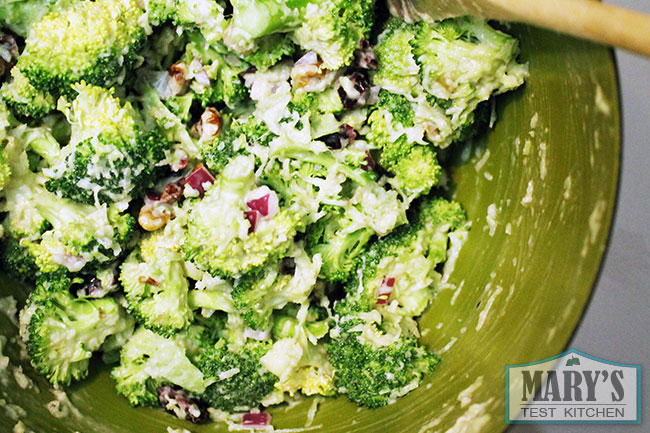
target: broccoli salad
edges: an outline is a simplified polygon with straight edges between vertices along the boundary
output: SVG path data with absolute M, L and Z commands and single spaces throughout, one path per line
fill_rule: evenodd
M 34 368 L 54 385 L 65 386 L 87 377 L 90 360 L 109 364 L 117 392 L 135 406 L 157 406 L 193 423 L 221 417 L 255 429 L 270 426 L 268 408 L 307 396 L 342 397 L 370 409 L 390 404 L 419 386 L 440 361 L 435 348 L 421 345 L 417 319 L 434 299 L 451 241 L 470 225 L 461 206 L 449 198 L 449 178 L 441 162 L 446 149 L 468 141 L 494 120 L 492 97 L 523 85 L 528 67 L 518 62 L 518 41 L 487 23 L 468 16 L 431 23 L 409 23 L 391 16 L 385 3 L 366 0 L 39 0 L 0 4 L 0 144 L 0 228 L 3 272 L 32 288 L 20 313 L 20 332 Z

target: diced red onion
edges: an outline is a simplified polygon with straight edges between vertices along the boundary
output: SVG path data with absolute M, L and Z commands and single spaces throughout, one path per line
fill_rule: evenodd
M 210 173 L 203 165 L 199 163 L 190 174 L 186 179 L 186 183 L 199 192 L 200 197 L 203 197 L 206 189 L 206 184 L 209 186 L 215 182 L 215 179 Z
M 250 226 L 248 232 L 249 234 L 255 231 L 256 225 L 257 227 L 257 222 L 261 217 L 260 213 L 258 211 L 254 210 L 245 210 L 245 215 L 248 220 L 250 224 Z
M 390 300 L 390 296 L 391 296 L 395 281 L 395 278 L 391 277 L 384 277 L 381 285 L 377 291 L 376 296 L 377 300 L 377 304 L 382 305 L 387 304 Z
M 146 199 L 151 202 L 160 200 L 161 196 L 161 193 L 157 192 L 159 191 L 151 190 L 147 190 L 146 193 Z
M 295 65 L 311 64 L 315 64 L 318 60 L 318 56 L 316 52 L 312 51 L 309 51 L 299 59 L 295 62 Z
M 175 170 L 173 171 L 179 171 L 184 169 L 187 167 L 189 160 L 187 157 L 183 157 L 185 158 L 181 158 L 178 162 L 173 168 L 177 169 Z
M 262 186 L 250 192 L 245 198 L 248 208 L 252 210 L 257 211 L 264 217 L 273 217 L 279 210 L 279 201 L 276 193 L 266 186 Z
M 367 149 L 365 152 L 366 154 L 366 158 L 365 156 L 364 162 L 361 166 L 362 169 L 366 171 L 374 171 L 376 168 L 376 164 L 369 151 Z
M 265 427 L 271 424 L 271 415 L 264 412 L 258 413 L 244 413 L 242 420 L 242 426 L 253 427 Z

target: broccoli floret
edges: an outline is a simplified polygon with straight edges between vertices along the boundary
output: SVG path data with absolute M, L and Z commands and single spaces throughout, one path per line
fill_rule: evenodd
M 310 307 L 306 304 L 296 308 L 296 304 L 291 304 L 285 308 L 274 318 L 273 335 L 276 340 L 271 349 L 261 360 L 262 365 L 279 378 L 275 386 L 280 391 L 287 392 L 292 396 L 299 391 L 305 395 L 311 395 L 318 394 L 328 396 L 334 395 L 336 391 L 334 384 L 334 370 L 329 360 L 324 347 L 319 341 L 329 333 L 329 319 L 326 310 L 322 316 L 322 309 Z
M 372 229 L 365 227 L 349 230 L 353 223 L 346 215 L 343 208 L 332 206 L 327 215 L 308 227 L 306 233 L 306 244 L 307 250 L 311 255 L 320 254 L 323 262 L 320 275 L 328 281 L 337 282 L 343 282 L 347 280 L 355 267 L 358 256 L 363 252 L 366 245 L 374 234 Z
M 74 96 L 74 90 L 70 85 L 81 81 L 100 86 L 108 87 L 122 79 L 124 73 L 132 68 L 138 59 L 137 53 L 145 40 L 145 29 L 138 23 L 143 13 L 134 0 L 102 0 L 92 1 L 85 0 L 67 3 L 62 7 L 44 16 L 32 26 L 24 51 L 18 62 L 17 66 L 35 88 L 43 92 L 51 93 L 55 96 L 61 95 Z
M 7 212 L 4 224 L 5 232 L 19 241 L 21 247 L 29 250 L 29 254 L 33 255 L 40 272 L 46 272 L 55 270 L 62 266 L 73 272 L 91 272 L 99 266 L 116 260 L 128 249 L 135 235 L 135 220 L 131 215 L 121 213 L 117 208 L 110 206 L 88 206 L 60 198 L 44 189 L 45 178 L 41 174 L 30 172 L 28 158 L 25 149 L 26 144 L 19 140 L 12 140 L 5 149 L 10 157 L 12 176 L 4 191 L 5 199 L 0 205 L 0 211 Z
M 37 120 L 42 118 L 51 112 L 56 108 L 54 99 L 50 94 L 40 91 L 31 85 L 28 79 L 22 74 L 18 68 L 12 68 L 11 72 L 12 80 L 4 84 L 0 90 L 0 96 L 11 110 L 15 116 L 21 119 L 32 119 Z
M 273 217 L 263 218 L 253 226 L 246 215 L 247 205 L 244 198 L 255 188 L 254 159 L 250 156 L 236 156 L 223 171 L 201 200 L 195 201 L 189 210 L 187 235 L 183 247 L 186 259 L 195 263 L 198 267 L 215 275 L 231 278 L 248 271 L 284 254 L 292 244 L 301 217 L 291 208 L 282 208 Z M 222 221 L 217 225 L 213 224 L 215 220 Z
M 180 149 L 184 151 L 190 158 L 200 158 L 200 149 L 196 142 L 191 136 L 183 120 L 166 106 L 158 92 L 152 87 L 144 81 L 138 81 L 135 87 L 140 95 L 139 101 L 142 105 L 145 116 L 157 124 L 162 126 L 162 132 L 167 140 L 175 145 L 178 144 Z
M 10 1 L 5 1 L 0 4 L 0 24 L 4 27 L 25 38 L 29 35 L 29 32 L 33 23 L 40 20 L 42 16 L 46 14 L 52 9 L 58 0 L 14 0 Z
M 363 307 L 348 300 L 344 300 L 335 306 L 335 317 L 336 327 L 330 334 L 332 338 L 326 345 L 329 358 L 335 370 L 334 382 L 337 390 L 356 403 L 372 408 L 376 408 L 389 404 L 419 386 L 424 375 L 432 373 L 439 360 L 435 355 L 417 342 L 416 338 L 403 335 L 393 327 L 390 331 L 383 331 L 380 315 L 368 308 Z
M 157 387 L 166 383 L 174 384 L 196 394 L 201 394 L 212 381 L 205 376 L 190 360 L 181 335 L 173 339 L 161 336 L 143 327 L 139 327 L 121 350 L 120 365 L 114 368 L 111 373 L 111 377 L 116 381 L 117 392 L 127 398 L 131 406 L 154 406 L 158 405 Z
M 436 153 L 429 145 L 416 143 L 410 137 L 417 133 L 417 127 L 414 120 L 415 112 L 411 103 L 405 96 L 391 93 L 382 89 L 379 95 L 379 101 L 373 107 L 368 122 L 370 129 L 367 135 L 368 140 L 376 147 L 381 149 L 379 164 L 393 175 L 398 185 L 411 194 L 427 194 L 432 187 L 437 184 L 441 168 L 438 162 Z
M 234 281 L 232 293 L 234 304 L 247 326 L 252 329 L 267 330 L 271 324 L 271 316 L 274 310 L 283 308 L 289 303 L 302 304 L 306 302 L 316 282 L 322 260 L 318 257 L 310 258 L 301 246 L 295 246 L 289 253 L 287 259 L 276 262 L 242 275 Z M 295 268 L 291 270 L 286 269 L 285 260 L 292 260 Z
M 214 380 L 199 397 L 205 401 L 213 407 L 230 412 L 246 410 L 255 407 L 269 394 L 273 391 L 277 377 L 264 369 L 260 362 L 260 358 L 266 354 L 270 348 L 269 341 L 261 342 L 250 341 L 239 347 L 228 347 L 223 341 L 205 350 L 200 356 L 196 362 L 205 377 Z
M 252 65 L 259 70 L 264 71 L 268 69 L 285 57 L 291 57 L 297 49 L 291 39 L 285 35 L 277 34 L 261 37 L 258 41 L 258 46 L 255 52 L 244 55 L 243 58 L 246 62 Z
M 264 122 L 259 122 L 252 116 L 244 121 L 235 121 L 227 128 L 212 142 L 204 147 L 202 154 L 202 159 L 209 168 L 218 172 L 222 171 L 236 155 L 249 155 L 248 146 L 259 146 L 268 147 L 269 143 L 276 135 L 269 131 Z
M 394 17 L 385 23 L 383 32 L 379 36 L 375 51 L 378 58 L 379 69 L 371 75 L 373 83 L 390 92 L 407 95 L 412 95 L 420 90 L 419 67 L 413 54 L 412 42 L 415 37 L 416 26 Z
M 205 39 L 211 44 L 213 44 L 221 40 L 227 27 L 227 22 L 224 16 L 224 5 L 222 1 L 212 0 L 149 0 L 146 6 L 149 22 L 154 25 L 159 25 L 171 20 L 176 24 L 186 29 L 191 30 L 198 28 Z
M 459 131 L 453 141 L 462 143 L 471 139 L 478 135 L 483 130 L 487 128 L 490 122 L 491 110 L 489 101 L 485 101 L 478 104 L 475 110 L 469 114 L 464 124 L 461 125 Z
M 194 77 L 189 84 L 190 89 L 201 102 L 204 107 L 213 106 L 219 103 L 224 103 L 232 109 L 248 98 L 248 90 L 244 84 L 240 74 L 249 69 L 250 65 L 236 56 L 229 53 L 224 49 L 219 50 L 219 45 L 210 45 L 201 34 L 195 32 L 188 34 L 190 42 L 183 57 L 183 61 L 189 68 Z M 196 79 L 197 75 L 204 77 L 200 80 Z
M 255 50 L 257 39 L 277 33 L 292 32 L 291 37 L 306 51 L 315 51 L 323 60 L 328 69 L 338 69 L 350 63 L 354 52 L 358 48 L 360 40 L 368 37 L 373 23 L 374 2 L 370 0 L 355 1 L 343 0 L 291 0 L 286 2 L 275 0 L 237 0 L 232 2 L 233 8 L 233 16 L 224 39 L 229 47 L 240 53 L 248 53 Z
M 36 259 L 29 249 L 20 245 L 20 240 L 9 235 L 4 235 L 1 245 L 2 249 L 2 269 L 15 279 L 24 282 L 33 281 L 35 277 L 39 274 L 39 269 L 36 263 Z
M 123 286 L 129 310 L 140 324 L 162 335 L 171 335 L 176 332 L 187 327 L 192 322 L 193 314 L 188 304 L 188 295 L 189 283 L 185 274 L 183 257 L 179 252 L 162 247 L 153 248 L 153 255 L 145 249 L 138 248 L 131 253 L 121 267 L 120 280 Z M 152 242 L 152 239 L 144 239 L 143 243 Z
M 131 199 L 138 196 L 156 181 L 161 169 L 158 165 L 165 157 L 171 145 L 156 129 L 147 131 L 130 103 L 122 105 L 110 90 L 82 83 L 72 87 L 78 92 L 78 97 L 69 106 L 62 104 L 61 108 L 72 125 L 71 143 L 66 147 L 60 158 L 46 173 L 50 178 L 46 184 L 47 190 L 84 204 L 115 203 L 121 208 L 126 208 Z
M 48 282 L 49 275 L 44 275 L 38 282 L 20 315 L 20 334 L 27 347 L 31 362 L 38 372 L 44 375 L 54 384 L 68 384 L 72 381 L 82 379 L 87 376 L 89 360 L 93 352 L 97 351 L 109 336 L 131 332 L 133 325 L 133 320 L 113 298 L 92 299 L 86 298 L 75 298 L 70 294 L 69 289 L 75 281 L 70 279 L 65 280 L 60 277 L 52 283 Z
M 436 266 L 446 260 L 448 245 L 448 233 L 462 227 L 466 219 L 460 204 L 441 199 L 424 199 L 412 217 L 409 225 L 403 226 L 374 242 L 360 257 L 356 271 L 357 278 L 351 279 L 345 287 L 346 291 L 363 305 L 368 306 L 386 304 L 396 300 L 404 316 L 418 316 L 423 312 L 433 298 L 435 287 L 441 276 L 436 271 Z
M 306 8 L 301 26 L 292 34 L 296 41 L 304 50 L 311 50 L 319 54 L 328 69 L 335 70 L 350 64 L 355 50 L 359 48 L 360 40 L 368 38 L 374 21 L 374 0 L 319 0 L 311 2 Z
M 388 19 L 376 47 L 380 67 L 372 76 L 372 82 L 386 91 L 407 97 L 416 114 L 411 128 L 410 141 L 422 142 L 423 137 L 438 147 L 444 148 L 454 142 L 468 140 L 484 123 L 474 122 L 475 118 L 484 118 L 484 111 L 474 113 L 478 106 L 492 96 L 520 87 L 527 75 L 527 65 L 517 64 L 518 45 L 515 39 L 490 27 L 487 23 L 471 17 L 463 17 L 430 24 L 426 23 L 408 24 L 396 18 Z

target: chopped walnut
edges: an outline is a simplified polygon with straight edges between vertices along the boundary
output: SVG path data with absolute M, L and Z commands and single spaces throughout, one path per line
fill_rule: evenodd
M 191 127 L 190 132 L 195 138 L 198 138 L 202 141 L 209 141 L 214 139 L 220 132 L 222 124 L 222 118 L 219 112 L 215 109 L 211 107 L 207 107 L 201 116 L 200 120 Z
M 0 37 L 0 77 L 4 76 L 15 64 L 19 54 L 18 47 L 14 38 L 10 35 L 4 35 Z
M 323 65 L 323 61 L 318 59 L 317 53 L 310 51 L 299 59 L 294 65 L 291 71 L 291 77 L 294 88 L 301 88 L 306 91 L 309 92 L 320 90 L 323 85 L 328 79 L 328 71 Z
M 172 96 L 180 94 L 185 90 L 187 84 L 187 80 L 189 75 L 189 68 L 185 63 L 179 62 L 173 64 L 169 69 L 169 77 L 170 75 L 169 84 L 170 92 Z
M 157 201 L 148 201 L 141 209 L 138 218 L 138 222 L 143 229 L 147 231 L 154 231 L 163 227 L 167 224 L 173 215 L 173 207 L 168 203 L 159 200 Z

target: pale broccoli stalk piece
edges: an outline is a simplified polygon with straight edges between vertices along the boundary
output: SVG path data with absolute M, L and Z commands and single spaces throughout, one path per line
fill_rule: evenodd
M 233 7 L 233 16 L 231 20 L 224 39 L 225 43 L 232 49 L 241 54 L 253 52 L 256 47 L 255 40 L 266 35 L 287 32 L 296 28 L 301 24 L 303 15 L 310 0 L 291 0 L 287 1 L 273 0 L 235 0 L 231 2 Z
M 382 89 L 379 95 L 379 100 L 372 108 L 372 112 L 368 120 L 370 129 L 367 135 L 368 140 L 377 148 L 381 150 L 379 164 L 394 176 L 395 183 L 411 196 L 426 194 L 437 184 L 441 170 L 436 153 L 429 145 L 419 143 L 410 138 L 414 135 L 421 137 L 423 132 L 418 132 L 415 123 L 415 110 L 411 103 L 405 96 L 391 93 Z
M 111 373 L 111 377 L 116 381 L 117 392 L 127 398 L 131 406 L 154 406 L 158 405 L 157 387 L 166 383 L 170 383 L 196 394 L 202 393 L 214 381 L 206 376 L 190 361 L 188 353 L 181 336 L 174 339 L 161 336 L 143 327 L 139 327 L 121 351 L 120 365 L 114 368 Z
M 20 314 L 20 335 L 25 343 L 33 366 L 52 383 L 68 385 L 73 381 L 85 378 L 88 373 L 89 360 L 94 352 L 98 351 L 107 338 L 124 333 L 130 333 L 133 328 L 133 320 L 113 298 L 94 299 L 73 297 L 68 290 L 74 281 L 70 279 L 55 281 L 48 281 L 49 276 L 44 276 L 37 284 L 35 291 L 31 293 L 26 305 Z
M 255 189 L 254 158 L 250 156 L 237 156 L 223 171 L 216 181 L 206 192 L 203 198 L 194 202 L 189 209 L 188 226 L 183 248 L 186 260 L 192 261 L 201 269 L 217 276 L 232 278 L 249 271 L 283 255 L 293 243 L 293 239 L 299 226 L 300 216 L 295 210 L 287 207 L 280 209 L 275 215 L 258 220 L 252 215 L 247 216 L 246 196 Z M 248 220 L 251 216 L 256 219 L 252 222 Z M 215 219 L 222 222 L 214 225 Z
M 360 256 L 355 274 L 359 277 L 350 279 L 344 289 L 362 305 L 369 308 L 373 306 L 387 306 L 395 302 L 399 308 L 400 314 L 409 317 L 421 315 L 432 300 L 441 277 L 436 270 L 437 265 L 446 261 L 449 239 L 449 233 L 462 227 L 467 220 L 460 204 L 441 199 L 424 199 L 418 206 L 408 225 L 401 227 L 376 241 Z
M 185 273 L 183 257 L 181 253 L 164 247 L 148 246 L 147 243 L 156 243 L 157 238 L 162 235 L 157 234 L 141 240 L 141 245 L 132 252 L 121 267 L 120 280 L 124 289 L 129 310 L 136 320 L 147 328 L 162 335 L 171 335 L 189 326 L 194 317 L 188 302 L 189 283 Z
M 160 174 L 160 165 L 172 146 L 155 127 L 147 130 L 144 123 L 129 102 L 122 104 L 112 91 L 83 83 L 72 86 L 79 95 L 70 103 L 61 98 L 58 108 L 65 114 L 72 126 L 72 132 L 70 144 L 66 146 L 57 162 L 44 172 L 50 178 L 46 184 L 49 191 L 84 204 L 115 203 L 120 209 L 125 209 L 133 198 L 139 196 L 146 189 L 152 187 Z
M 240 346 L 229 346 L 222 340 L 216 344 L 207 348 L 197 357 L 196 363 L 205 376 L 213 381 L 199 397 L 213 407 L 227 412 L 245 411 L 258 406 L 267 396 L 273 392 L 277 377 L 265 369 L 259 360 L 270 350 L 270 341 L 248 341 Z
M 145 12 L 138 7 L 135 0 L 105 0 L 89 1 L 85 0 L 67 3 L 63 7 L 42 17 L 39 21 L 34 23 L 25 44 L 25 49 L 16 66 L 29 80 L 32 85 L 41 91 L 50 93 L 56 96 L 61 95 L 73 96 L 75 91 L 70 85 L 82 81 L 99 86 L 108 87 L 122 79 L 126 71 L 130 70 L 138 60 L 137 53 L 145 40 L 145 30 L 141 23 Z
M 59 0 L 12 0 L 0 3 L 0 24 L 22 37 L 26 38 L 29 34 L 32 24 L 40 20 L 42 16 L 52 10 L 54 6 Z
M 274 319 L 273 334 L 275 341 L 273 346 L 265 356 L 261 358 L 261 362 L 264 367 L 279 378 L 275 388 L 292 396 L 298 391 L 305 395 L 318 395 L 333 396 L 336 392 L 334 385 L 334 369 L 329 360 L 324 346 L 318 342 L 327 335 L 329 330 L 329 320 L 327 312 L 320 308 L 313 308 L 303 304 L 296 312 L 283 311 Z
M 31 119 L 38 120 L 55 110 L 56 106 L 54 99 L 49 93 L 42 92 L 31 85 L 29 81 L 18 68 L 12 68 L 11 72 L 12 80 L 5 83 L 0 90 L 0 96 L 16 117 L 23 119 Z
M 311 257 L 306 253 L 301 245 L 296 244 L 284 259 L 243 275 L 235 280 L 233 284 L 232 296 L 234 304 L 247 326 L 255 330 L 265 330 L 269 328 L 273 311 L 283 308 L 290 303 L 305 304 L 316 283 L 321 264 L 320 256 Z M 287 268 L 286 261 L 291 261 L 294 268 Z
M 377 311 L 346 299 L 335 305 L 335 325 L 330 334 L 331 340 L 326 345 L 328 356 L 335 370 L 334 384 L 338 392 L 345 395 L 353 402 L 371 408 L 376 408 L 390 404 L 419 386 L 425 375 L 432 373 L 439 360 L 435 355 L 417 342 L 416 338 L 403 330 L 399 323 L 393 323 Z
M 11 116 L 5 105 L 0 102 L 0 193 L 9 182 L 12 170 L 11 167 L 10 157 L 8 153 L 5 149 L 5 142 L 7 131 L 11 125 L 10 120 Z
M 231 294 L 232 288 L 231 284 L 227 281 L 218 277 L 214 277 L 207 273 L 202 273 L 201 278 L 196 281 L 193 289 L 189 290 L 188 301 L 189 305 L 192 310 L 200 309 L 204 312 L 211 314 L 215 311 L 220 311 L 228 313 L 236 313 L 236 311 Z
M 44 167 L 50 166 L 56 162 L 61 151 L 61 147 L 59 143 L 54 137 L 50 128 L 45 126 L 31 127 L 23 124 L 17 126 L 10 131 L 10 136 L 22 143 L 27 152 L 35 154 L 43 160 L 37 161 L 30 157 L 30 167 L 33 169 L 40 169 Z

